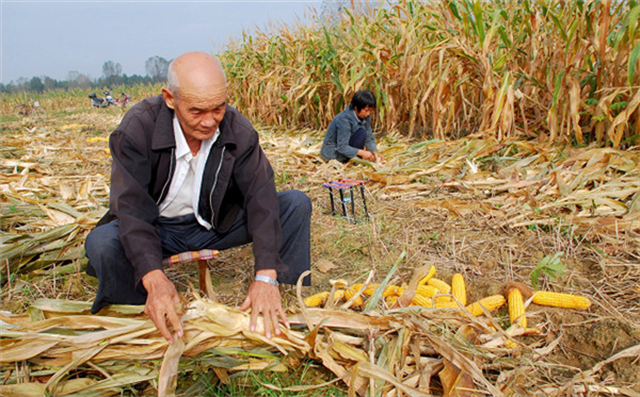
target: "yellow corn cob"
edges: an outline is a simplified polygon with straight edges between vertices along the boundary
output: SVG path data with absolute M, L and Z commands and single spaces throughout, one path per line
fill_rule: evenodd
M 432 297 L 440 292 L 436 287 L 428 285 L 419 285 L 416 289 L 416 294 L 429 298 L 433 298 Z
M 387 305 L 391 307 L 392 306 L 396 303 L 399 297 L 398 295 L 390 295 L 386 297 L 385 298 Z
M 350 287 L 344 290 L 344 296 L 346 301 L 350 300 L 356 293 L 358 291 L 353 289 L 353 287 Z M 357 306 L 361 306 L 363 305 L 363 301 L 361 297 L 359 296 L 358 296 L 353 303 L 353 304 Z
M 453 299 L 449 296 L 448 296 L 437 295 L 432 298 L 434 302 L 434 304 L 440 303 L 444 303 L 453 302 Z
M 505 304 L 506 300 L 503 295 L 491 295 L 493 296 L 486 297 L 472 304 L 467 306 L 466 309 L 474 316 L 478 316 L 483 314 L 482 306 L 488 311 L 490 311 L 498 308 Z
M 361 293 L 364 295 L 371 296 L 377 288 L 378 288 L 379 284 L 370 284 L 372 285 L 368 285 L 366 289 Z
M 334 291 L 333 302 L 335 304 L 342 300 L 345 294 L 345 290 L 341 289 L 339 290 Z
M 516 349 L 518 346 L 516 342 L 511 339 L 506 339 L 505 344 L 505 348 L 510 349 Z
M 355 291 L 357 292 L 364 284 L 360 283 L 358 284 L 354 284 L 348 287 L 351 288 Z
M 342 289 L 347 288 L 348 284 L 347 280 L 343 279 L 338 279 L 336 280 L 330 280 L 329 282 L 331 286 L 335 286 L 336 289 Z
M 433 306 L 432 300 L 430 298 L 423 296 L 419 294 L 416 294 L 412 300 L 412 304 L 415 305 L 432 308 Z
M 442 280 L 434 278 L 432 278 L 428 280 L 427 284 L 432 286 L 438 289 L 441 293 L 445 294 L 449 294 L 451 291 L 451 286 Z
M 388 297 L 393 295 L 397 295 L 397 296 L 401 295 L 404 290 L 404 288 L 397 286 L 393 285 L 389 285 L 382 294 L 383 297 Z
M 464 279 L 462 275 L 457 273 L 453 276 L 451 284 L 452 290 L 452 294 L 463 306 L 466 305 L 466 291 Z
M 582 296 L 544 291 L 536 291 L 533 297 L 533 302 L 539 305 L 578 309 L 586 309 L 590 307 L 591 301 L 587 298 Z
M 427 275 L 418 282 L 418 285 L 424 285 L 433 277 L 436 272 L 436 270 L 435 266 L 431 266 L 431 267 Z
M 451 300 L 447 301 L 437 300 L 440 298 L 436 298 L 435 303 L 435 307 L 438 308 L 460 308 L 460 306 L 455 302 Z
M 507 299 L 508 301 L 509 315 L 511 324 L 513 324 L 517 321 L 519 325 L 526 329 L 527 323 L 526 318 L 524 315 L 525 312 L 522 294 L 518 288 L 511 288 L 508 293 Z
M 325 292 L 321 292 L 310 296 L 306 298 L 305 298 L 304 302 L 305 306 L 310 307 L 316 307 L 322 304 L 329 296 L 330 292 L 326 291 Z

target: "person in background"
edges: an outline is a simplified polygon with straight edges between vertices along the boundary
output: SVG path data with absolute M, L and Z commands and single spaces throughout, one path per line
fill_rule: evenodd
M 320 154 L 322 158 L 328 161 L 334 159 L 344 163 L 357 156 L 365 160 L 374 161 L 384 161 L 384 157 L 378 151 L 372 132 L 370 122 L 370 116 L 376 107 L 376 98 L 369 90 L 360 90 L 354 94 L 348 107 L 333 119 L 325 136 Z
M 273 169 L 259 144 L 259 135 L 248 120 L 227 103 L 227 90 L 224 72 L 218 60 L 205 53 L 191 51 L 176 58 L 169 66 L 168 85 L 160 95 L 143 100 L 128 111 L 120 124 L 109 136 L 112 159 L 110 210 L 86 238 L 85 248 L 88 259 L 87 273 L 99 279 L 99 287 L 92 308 L 94 314 L 108 304 L 144 304 L 146 313 L 169 343 L 173 343 L 172 327 L 178 339 L 184 335 L 178 311 L 180 300 L 176 288 L 163 272 L 162 259 L 176 253 L 205 249 L 221 250 L 253 242 L 254 277 L 240 310 L 251 308 L 250 328 L 255 331 L 258 316 L 263 315 L 266 337 L 280 334 L 280 322 L 288 326 L 277 283 L 295 284 L 299 276 L 310 267 L 310 232 L 311 200 L 301 191 L 276 191 Z M 311 284 L 308 276 L 302 284 Z

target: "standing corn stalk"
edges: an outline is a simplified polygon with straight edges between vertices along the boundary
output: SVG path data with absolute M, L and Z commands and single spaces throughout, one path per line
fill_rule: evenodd
M 328 25 L 319 18 L 310 27 L 282 28 L 277 33 L 259 31 L 253 36 L 244 35 L 242 42 L 230 43 L 221 58 L 228 72 L 230 92 L 243 93 L 232 100 L 249 117 L 285 127 L 296 126 L 324 129 L 353 93 L 362 88 L 372 90 L 379 102 L 377 128 L 382 131 L 399 130 L 409 136 L 444 139 L 476 133 L 501 139 L 519 135 L 546 137 L 553 142 L 591 142 L 618 147 L 631 144 L 640 130 L 637 62 L 640 52 L 638 20 L 640 5 L 630 2 L 589 1 L 581 2 L 519 2 L 442 0 L 438 2 L 404 0 L 387 4 L 375 10 L 344 11 L 344 15 Z

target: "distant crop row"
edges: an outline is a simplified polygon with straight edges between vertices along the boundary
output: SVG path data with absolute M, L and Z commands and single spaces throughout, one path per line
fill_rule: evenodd
M 222 57 L 227 73 L 233 103 L 252 119 L 285 127 L 326 128 L 335 114 L 341 110 L 356 90 L 366 88 L 374 92 L 379 102 L 376 125 L 381 132 L 396 130 L 409 137 L 447 139 L 473 134 L 501 138 L 520 136 L 581 144 L 595 142 L 605 146 L 624 147 L 637 143 L 640 132 L 639 110 L 640 96 L 637 62 L 640 51 L 639 26 L 640 5 L 635 1 L 497 1 L 445 0 L 429 2 L 402 0 L 385 4 L 379 8 L 345 12 L 343 19 L 329 23 L 316 23 L 309 27 L 281 27 L 248 35 L 228 46 Z

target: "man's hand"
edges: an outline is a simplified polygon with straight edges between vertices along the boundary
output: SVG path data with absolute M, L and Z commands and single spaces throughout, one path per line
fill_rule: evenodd
M 173 344 L 173 338 L 167 324 L 172 326 L 178 338 L 182 338 L 183 334 L 183 330 L 181 321 L 176 309 L 177 305 L 180 305 L 180 298 L 173 284 L 166 276 L 162 270 L 153 270 L 143 276 L 142 282 L 148 294 L 144 312 L 150 317 L 164 338 L 171 344 Z
M 250 330 L 255 333 L 258 314 L 262 314 L 264 320 L 265 334 L 267 338 L 271 338 L 273 328 L 276 336 L 281 334 L 279 323 L 280 319 L 286 327 L 290 326 L 283 309 L 280 294 L 278 287 L 269 284 L 261 281 L 254 281 L 250 286 L 247 296 L 239 310 L 244 311 L 251 307 Z M 261 274 L 276 279 L 277 275 L 276 270 L 261 270 L 256 273 Z

